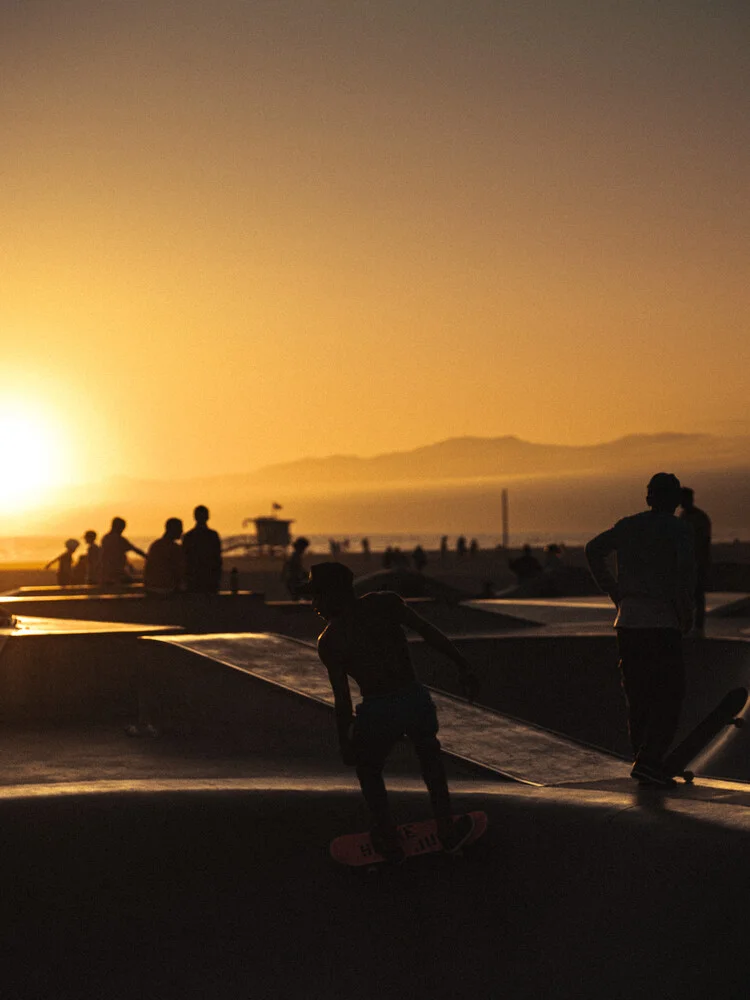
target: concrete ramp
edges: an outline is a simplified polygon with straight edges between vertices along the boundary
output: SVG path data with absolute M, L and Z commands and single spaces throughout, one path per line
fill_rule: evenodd
M 623 777 L 628 773 L 625 763 L 615 756 L 587 747 L 538 727 L 508 717 L 487 707 L 469 704 L 464 700 L 433 689 L 432 693 L 439 712 L 441 744 L 448 753 L 518 781 L 541 786 L 587 782 Z M 147 640 L 185 649 L 331 707 L 335 704 L 326 673 L 312 645 L 272 634 L 246 633 L 247 634 L 156 636 Z

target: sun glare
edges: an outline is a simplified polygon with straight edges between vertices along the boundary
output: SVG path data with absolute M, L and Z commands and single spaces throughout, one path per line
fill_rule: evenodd
M 62 485 L 64 463 L 58 434 L 53 423 L 20 410 L 0 408 L 0 444 L 3 450 L 3 467 L 0 473 L 0 514 L 14 514 L 48 504 L 53 499 L 57 487 Z

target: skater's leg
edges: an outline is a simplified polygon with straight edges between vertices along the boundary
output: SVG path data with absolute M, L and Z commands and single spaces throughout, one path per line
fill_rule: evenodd
M 440 753 L 440 743 L 435 735 L 424 735 L 417 738 L 414 745 L 420 764 L 421 773 L 429 794 L 439 836 L 447 834 L 452 827 L 452 815 L 449 791 L 445 769 Z

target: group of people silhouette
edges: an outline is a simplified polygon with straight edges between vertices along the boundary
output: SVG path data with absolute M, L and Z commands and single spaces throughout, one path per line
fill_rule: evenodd
M 108 588 L 116 588 L 132 583 L 135 578 L 127 556 L 132 553 L 144 559 L 143 585 L 146 592 L 158 595 L 167 595 L 183 591 L 204 594 L 217 593 L 221 587 L 222 559 L 221 540 L 218 533 L 208 526 L 209 510 L 205 505 L 197 505 L 193 512 L 195 523 L 193 528 L 183 533 L 183 521 L 176 517 L 167 518 L 164 534 L 143 551 L 125 536 L 126 521 L 121 517 L 113 517 L 109 531 L 97 543 L 97 532 L 90 530 L 84 533 L 87 550 L 75 563 L 73 557 L 79 546 L 78 539 L 67 539 L 63 552 L 47 564 L 46 569 L 57 564 L 57 579 L 60 587 L 78 584 Z

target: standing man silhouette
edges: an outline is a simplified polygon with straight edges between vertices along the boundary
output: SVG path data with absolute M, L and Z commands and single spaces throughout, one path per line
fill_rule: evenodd
M 692 530 L 673 514 L 681 500 L 681 486 L 676 476 L 662 472 L 653 476 L 648 484 L 646 501 L 650 509 L 618 521 L 614 526 L 591 540 L 584 549 L 593 577 L 601 589 L 610 596 L 618 611 L 615 620 L 623 688 L 628 707 L 630 737 L 635 760 L 630 776 L 646 784 L 667 786 L 675 783 L 663 770 L 662 763 L 677 729 L 685 689 L 685 673 L 681 637 L 692 625 L 695 569 Z M 614 553 L 616 557 L 616 573 L 611 571 L 606 558 Z
M 694 490 L 684 487 L 681 492 L 681 508 L 680 518 L 692 526 L 696 563 L 695 616 L 694 633 L 702 637 L 705 633 L 706 591 L 710 584 L 711 558 L 711 544 L 712 526 L 710 518 L 705 512 L 694 505 Z
M 208 527 L 209 511 L 205 505 L 197 505 L 194 510 L 195 526 L 183 535 L 182 548 L 185 561 L 186 590 L 191 593 L 211 594 L 220 591 L 222 568 L 221 540 L 218 532 Z
M 164 535 L 152 543 L 149 548 L 144 573 L 144 590 L 153 595 L 168 596 L 178 593 L 184 586 L 185 570 L 183 549 L 179 542 L 183 532 L 183 522 L 178 518 L 172 517 L 166 520 Z
M 102 537 L 100 555 L 101 581 L 103 585 L 111 584 L 119 585 L 132 582 L 126 556 L 128 552 L 133 552 L 145 559 L 147 554 L 129 541 L 123 534 L 127 522 L 119 516 L 112 519 L 111 530 Z

